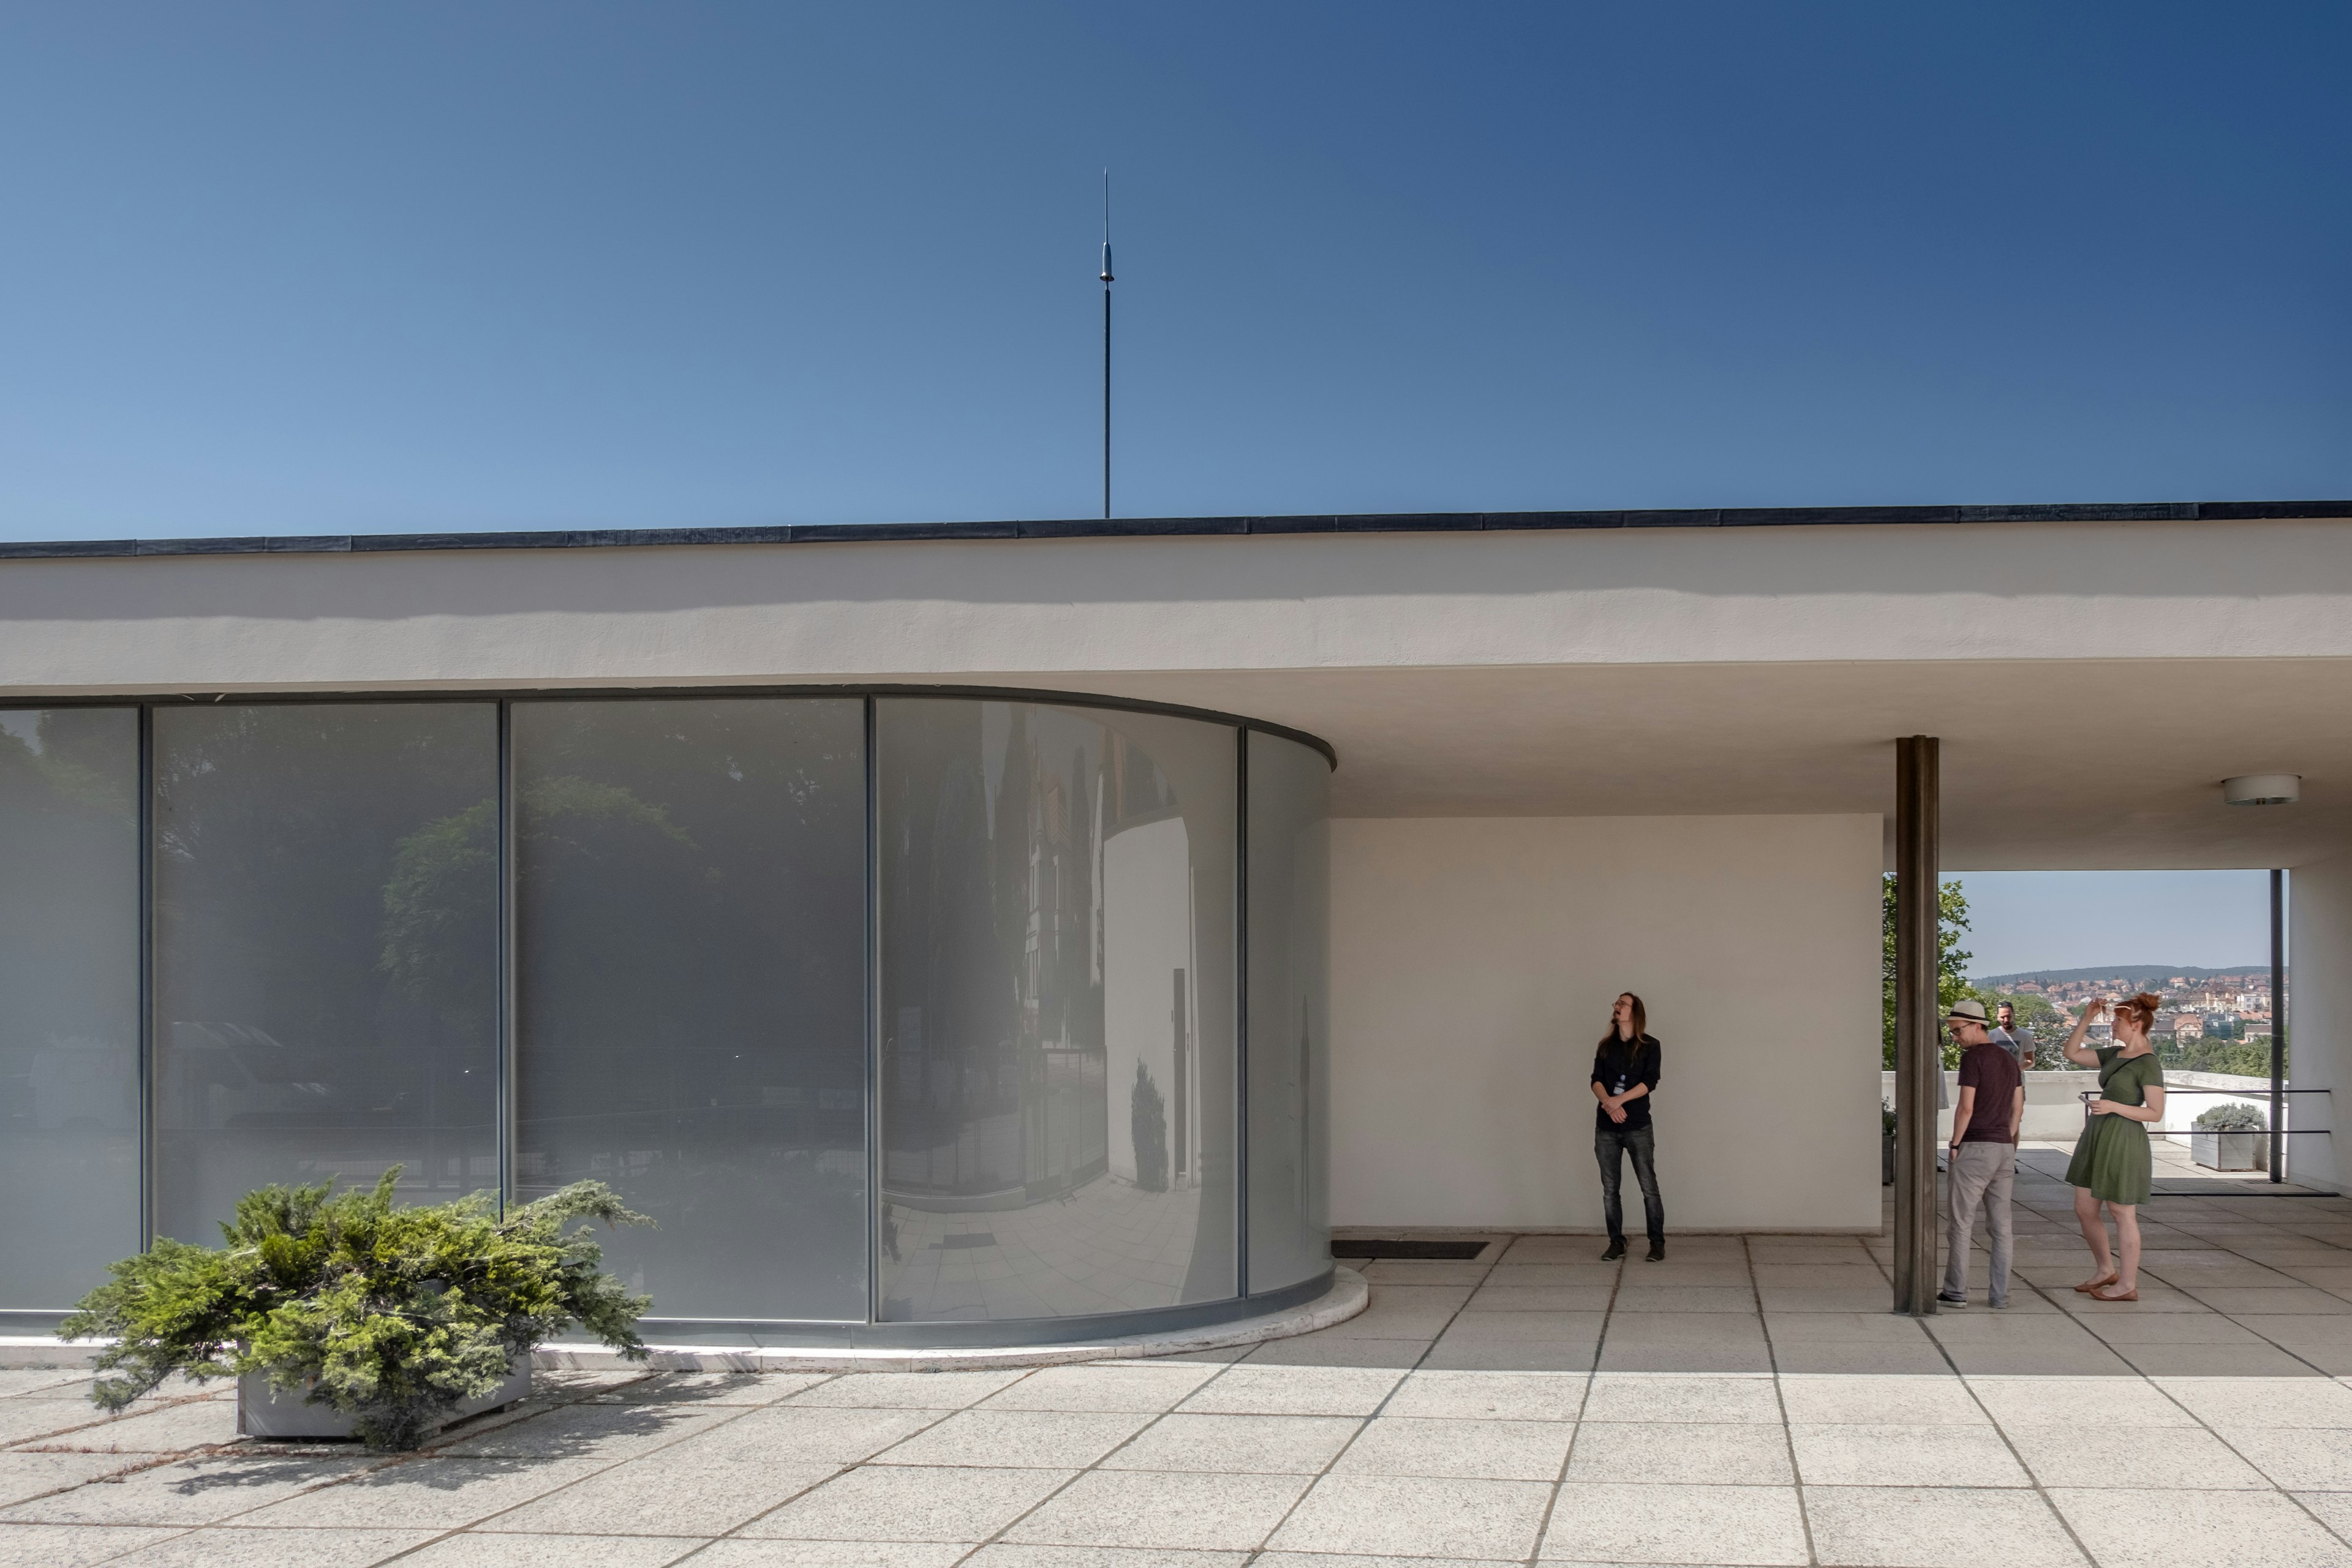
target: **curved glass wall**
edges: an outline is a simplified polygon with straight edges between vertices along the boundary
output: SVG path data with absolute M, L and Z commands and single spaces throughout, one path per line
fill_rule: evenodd
M 579 1178 L 604 1179 L 657 1224 L 605 1237 L 607 1267 L 653 1299 L 656 1339 L 1048 1341 L 1139 1312 L 1162 1323 L 1240 1316 L 1328 1276 L 1328 761 L 1313 748 L 1232 719 L 1006 694 L 913 696 L 841 694 L 157 702 L 0 713 L 0 1163 L 18 1200 L 0 1215 L 0 1312 L 56 1313 L 151 1236 L 205 1242 L 244 1190 L 271 1183 L 370 1183 L 396 1164 L 409 1202 L 486 1189 L 522 1201 Z
M 1330 1268 L 1328 1203 L 1328 764 L 1320 752 L 1278 735 L 1248 731 L 1247 832 L 1249 1193 L 1249 1281 L 1253 1294 L 1275 1290 L 1320 1275 Z
M 879 702 L 877 729 L 882 1199 L 880 1316 L 886 1320 L 1022 1319 L 1097 1314 L 1229 1298 L 1236 1294 L 1233 995 L 1235 737 L 1232 729 L 1165 717 L 1008 702 L 944 700 Z

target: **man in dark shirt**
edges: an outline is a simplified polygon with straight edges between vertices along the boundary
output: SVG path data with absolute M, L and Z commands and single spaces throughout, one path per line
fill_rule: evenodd
M 1990 1248 L 1989 1300 L 1995 1309 L 2008 1306 L 2012 1242 L 2011 1210 L 2016 1145 L 2025 1096 L 2017 1057 L 1990 1035 L 1981 1004 L 1970 998 L 1955 1004 L 1946 1023 L 1963 1051 L 1958 1074 L 1958 1096 L 1954 1110 L 1947 1186 L 1947 1270 L 1937 1301 L 1949 1306 L 1965 1306 L 1973 1225 L 1979 1205 L 1985 1209 Z
M 1595 1151 L 1601 1180 L 1605 1224 L 1610 1238 L 1603 1260 L 1618 1259 L 1625 1254 L 1622 1198 L 1622 1159 L 1630 1153 L 1643 1199 L 1650 1262 L 1664 1258 L 1664 1211 L 1654 1170 L 1654 1141 L 1650 1098 L 1659 1080 L 1661 1052 L 1659 1041 L 1644 1033 L 1644 1009 L 1637 996 L 1622 994 L 1612 1009 L 1612 1030 L 1596 1047 L 1591 1087 L 1596 1099 Z

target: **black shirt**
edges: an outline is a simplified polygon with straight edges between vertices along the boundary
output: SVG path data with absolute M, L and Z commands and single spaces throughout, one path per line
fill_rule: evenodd
M 1651 1126 L 1651 1103 L 1660 1079 L 1661 1042 L 1646 1034 L 1629 1043 L 1612 1035 L 1597 1048 L 1591 1079 L 1608 1095 L 1620 1095 L 1637 1083 L 1646 1085 L 1650 1092 L 1623 1104 L 1625 1119 L 1622 1123 L 1612 1121 L 1605 1107 L 1595 1101 L 1596 1128 L 1631 1130 Z

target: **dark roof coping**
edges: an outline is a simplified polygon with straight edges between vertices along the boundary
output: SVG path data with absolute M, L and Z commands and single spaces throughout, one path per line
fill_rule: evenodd
M 580 530 L 0 542 L 0 560 L 278 553 L 371 553 L 460 550 L 608 548 L 880 542 L 1534 531 L 1569 531 L 1604 529 L 2211 521 L 2352 518 L 2352 500 L 1716 509 L 1314 515 L 843 524 L 625 530 Z

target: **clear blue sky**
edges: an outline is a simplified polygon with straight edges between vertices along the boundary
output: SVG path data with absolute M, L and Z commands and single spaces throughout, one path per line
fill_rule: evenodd
M 1945 878 L 1962 884 L 1970 907 L 1971 927 L 1958 943 L 1974 956 L 1967 967 L 1971 976 L 2113 964 L 2156 964 L 2213 968 L 2267 965 L 2269 958 L 2268 873 L 2260 869 L 2126 872 L 1972 872 Z
M 0 21 L 0 537 L 1087 516 L 1097 503 L 1097 175 L 1113 165 L 1119 267 L 1120 511 L 1134 514 L 2352 495 L 2352 140 L 2343 123 L 2352 6 L 2322 5 L 956 5 L 217 4 L 10 5 Z

